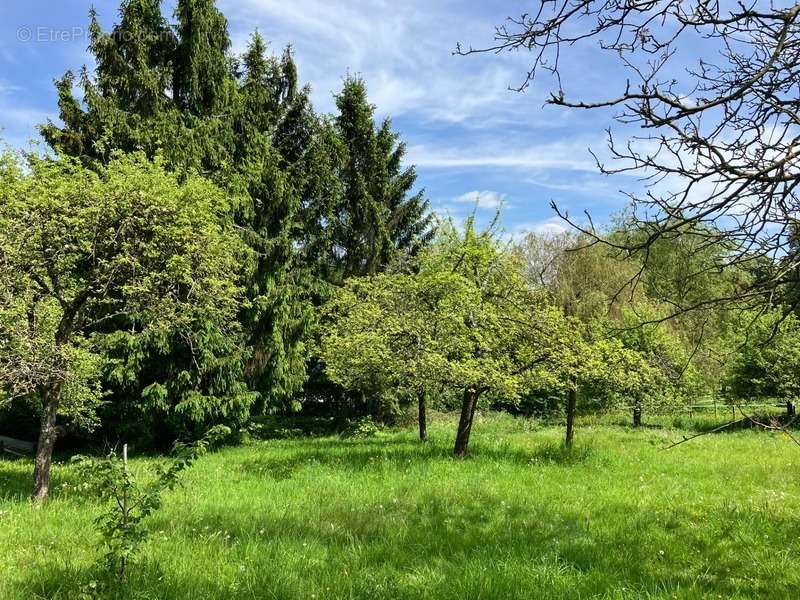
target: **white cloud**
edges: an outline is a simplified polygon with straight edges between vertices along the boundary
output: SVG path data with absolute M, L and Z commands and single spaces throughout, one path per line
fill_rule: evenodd
M 526 223 L 522 223 L 515 227 L 511 233 L 515 237 L 521 237 L 528 233 L 533 233 L 545 235 L 556 235 L 564 233 L 570 229 L 568 225 L 561 219 L 557 217 L 553 217 L 548 219 L 536 222 Z
M 505 201 L 508 194 L 488 190 L 482 191 L 475 190 L 463 194 L 456 198 L 456 202 L 461 203 L 467 203 L 474 204 L 483 208 L 497 208 L 503 205 L 509 206 Z
M 530 230 L 536 233 L 560 234 L 565 232 L 569 229 L 560 218 L 554 218 L 535 224 Z

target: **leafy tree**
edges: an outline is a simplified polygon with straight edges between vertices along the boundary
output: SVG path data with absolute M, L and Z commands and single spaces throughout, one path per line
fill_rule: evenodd
M 658 375 L 658 371 L 652 367 L 640 352 L 625 347 L 620 340 L 597 334 L 584 327 L 579 329 L 579 334 L 574 336 L 568 349 L 560 354 L 552 367 L 560 385 L 566 388 L 567 394 L 565 445 L 571 447 L 574 437 L 574 428 L 578 398 L 582 395 L 598 397 L 607 405 L 613 405 L 621 399 L 633 402 L 640 407 L 644 398 L 664 382 Z
M 232 236 L 226 195 L 205 179 L 190 173 L 181 181 L 159 162 L 148 162 L 141 156 L 116 156 L 106 165 L 90 170 L 71 159 L 53 160 L 32 159 L 25 169 L 9 156 L 2 160 L 0 198 L 0 368 L 7 396 L 35 398 L 41 413 L 41 427 L 35 463 L 33 498 L 38 501 L 47 499 L 52 455 L 57 435 L 57 416 L 69 411 L 87 412 L 97 407 L 98 356 L 109 339 L 124 336 L 132 346 L 180 338 L 187 353 L 174 362 L 170 380 L 147 382 L 150 395 L 161 396 L 172 385 L 180 394 L 177 409 L 194 414 L 246 413 L 254 397 L 240 384 L 223 385 L 218 365 L 242 364 L 235 341 L 240 333 L 235 318 L 241 292 L 234 282 L 240 247 L 237 236 Z M 209 353 L 201 339 L 204 334 L 233 343 L 229 357 Z
M 434 243 L 420 253 L 413 273 L 403 275 L 386 275 L 349 282 L 335 300 L 330 312 L 333 322 L 326 334 L 323 345 L 328 373 L 335 381 L 367 391 L 370 386 L 398 386 L 412 390 L 420 397 L 438 388 L 457 390 L 462 396 L 461 415 L 453 452 L 458 456 L 466 455 L 477 404 L 483 397 L 498 396 L 513 400 L 519 398 L 536 366 L 555 359 L 573 330 L 557 308 L 551 306 L 525 283 L 519 260 L 499 246 L 492 230 L 478 231 L 470 218 L 461 232 L 452 222 L 442 227 Z M 548 369 L 536 372 L 537 377 L 548 377 Z
M 326 307 L 322 354 L 327 374 L 333 382 L 368 397 L 379 399 L 399 395 L 416 399 L 420 439 L 427 440 L 427 402 L 444 386 L 450 386 L 451 351 L 455 333 L 449 330 L 459 313 L 458 303 L 463 295 L 462 281 L 454 274 L 434 272 L 414 274 L 395 273 L 349 279 Z
M 728 367 L 726 384 L 729 392 L 734 398 L 777 397 L 795 401 L 800 397 L 800 323 L 794 315 L 784 316 L 781 310 L 775 309 L 763 318 L 743 324 L 738 334 L 739 339 L 734 342 L 736 350 Z
M 558 387 L 546 391 L 551 395 L 560 390 L 566 391 L 567 443 L 571 443 L 579 395 L 589 396 L 606 405 L 622 395 L 640 406 L 646 397 L 650 404 L 670 386 L 670 378 L 677 380 L 683 375 L 689 358 L 673 324 L 655 323 L 641 327 L 640 319 L 657 309 L 657 301 L 647 295 L 647 287 L 641 283 L 636 263 L 618 255 L 606 246 L 595 244 L 586 236 L 568 232 L 555 235 L 528 234 L 515 250 L 524 259 L 526 276 L 531 285 L 547 290 L 553 302 L 581 324 L 572 349 L 564 354 L 557 368 L 561 370 Z
M 459 278 L 463 292 L 457 302 L 458 310 L 451 322 L 457 343 L 453 349 L 453 379 L 462 391 L 462 406 L 454 451 L 457 456 L 466 455 L 475 412 L 480 398 L 486 394 L 498 395 L 516 401 L 535 373 L 539 378 L 549 377 L 550 369 L 534 371 L 536 367 L 557 359 L 567 349 L 574 334 L 572 324 L 564 318 L 560 310 L 548 303 L 546 297 L 533 290 L 525 281 L 521 264 L 513 254 L 500 247 L 492 228 L 482 231 L 476 231 L 474 220 L 469 218 L 462 233 L 451 224 L 443 229 L 440 238 L 420 259 L 421 274 L 441 272 L 454 274 Z

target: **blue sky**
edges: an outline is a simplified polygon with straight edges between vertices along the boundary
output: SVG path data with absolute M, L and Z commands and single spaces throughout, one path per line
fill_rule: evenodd
M 525 93 L 510 92 L 508 87 L 519 84 L 531 58 L 523 54 L 452 56 L 457 41 L 479 45 L 490 42 L 494 27 L 508 16 L 522 13 L 530 3 L 513 0 L 502 2 L 435 0 L 219 0 L 219 5 L 228 18 L 235 51 L 242 50 L 252 30 L 259 29 L 277 53 L 289 42 L 294 46 L 301 81 L 311 85 L 316 108 L 323 113 L 333 109 L 333 96 L 347 73 L 362 75 L 380 116 L 390 116 L 409 147 L 408 160 L 418 166 L 419 181 L 436 208 L 460 218 L 470 212 L 479 198 L 479 213 L 488 219 L 502 201 L 502 222 L 508 233 L 561 229 L 548 204 L 552 199 L 575 215 L 587 208 L 598 223 L 625 206 L 625 198 L 617 191 L 630 183 L 626 176 L 606 177 L 598 174 L 588 148 L 604 155 L 604 128 L 610 124 L 610 114 L 566 110 L 542 105 L 552 82 L 545 79 Z M 52 81 L 68 70 L 91 64 L 85 34 L 89 4 L 87 0 L 28 0 L 0 5 L 0 127 L 5 141 L 19 147 L 36 136 L 35 124 L 56 116 L 56 98 Z M 565 69 L 574 92 L 588 93 L 605 88 L 618 71 L 592 47 L 578 48 Z M 102 23 L 108 28 L 116 19 L 118 0 L 95 1 Z

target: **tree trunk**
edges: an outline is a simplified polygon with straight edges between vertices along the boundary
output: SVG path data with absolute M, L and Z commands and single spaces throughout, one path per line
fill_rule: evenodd
M 464 390 L 461 414 L 455 443 L 454 452 L 455 456 L 462 457 L 467 454 L 470 435 L 479 393 L 476 389 L 468 388 Z
M 565 444 L 568 448 L 572 446 L 574 434 L 574 424 L 577 400 L 577 391 L 574 386 L 571 386 L 568 392 L 566 411 L 566 419 L 567 417 Z
M 58 406 L 60 398 L 60 385 L 55 385 L 42 391 L 43 410 L 40 422 L 40 431 L 35 459 L 32 499 L 35 503 L 47 502 L 49 489 L 52 457 L 54 447 L 57 436 L 56 421 Z
M 426 396 L 424 392 L 420 392 L 418 396 L 418 413 L 419 431 L 420 441 L 427 441 L 428 437 L 427 430 L 427 417 Z

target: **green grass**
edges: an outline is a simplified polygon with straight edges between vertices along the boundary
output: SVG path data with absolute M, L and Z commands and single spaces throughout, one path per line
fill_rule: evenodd
M 796 598 L 800 596 L 800 517 L 799 448 L 777 435 L 752 430 L 708 435 L 665 452 L 660 448 L 683 435 L 680 430 L 653 428 L 634 429 L 605 424 L 582 424 L 572 453 L 560 447 L 561 429 L 506 417 L 481 418 L 474 428 L 471 458 L 461 461 L 450 458 L 454 422 L 443 419 L 431 425 L 431 442 L 421 445 L 411 429 L 366 439 L 304 438 L 256 442 L 205 456 L 186 474 L 184 487 L 166 495 L 164 508 L 150 520 L 151 534 L 125 588 L 109 594 L 127 598 L 362 598 L 367 599 L 440 598 Z M 101 576 L 96 568 L 98 537 L 91 523 L 100 506 L 80 493 L 69 466 L 56 466 L 53 501 L 43 509 L 32 508 L 27 501 L 31 462 L 0 460 L 0 598 L 90 598 Z

